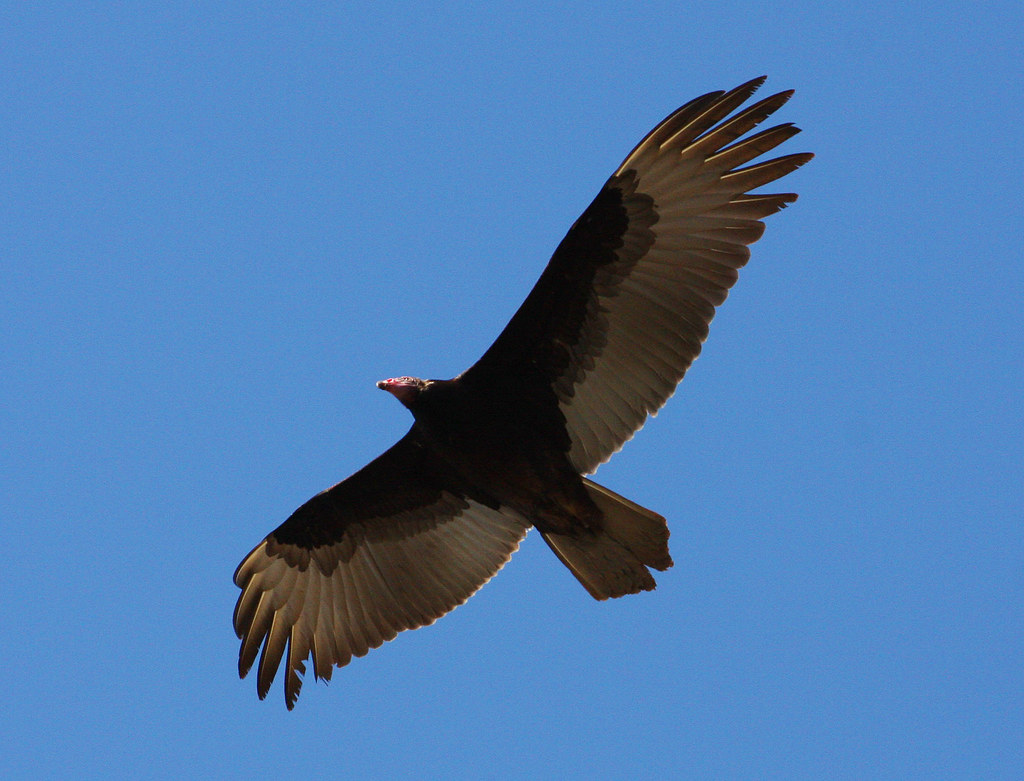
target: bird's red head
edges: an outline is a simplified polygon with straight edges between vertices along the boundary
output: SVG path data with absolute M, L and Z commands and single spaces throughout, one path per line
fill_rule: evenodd
M 377 382 L 377 387 L 387 391 L 393 395 L 404 405 L 408 407 L 413 403 L 427 383 L 424 380 L 414 377 L 402 376 L 404 377 L 390 378 Z

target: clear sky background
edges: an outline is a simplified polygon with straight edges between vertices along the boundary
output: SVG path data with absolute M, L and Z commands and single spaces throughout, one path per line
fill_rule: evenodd
M 574 3 L 526 6 L 450 1 L 443 3 L 244 3 L 9 3 L 0 14 L 0 659 L 0 776 L 92 778 L 1013 778 L 1024 769 L 1024 534 L 1022 493 L 1024 14 L 1020 3 L 894 3 Z M 243 555 L 305 499 L 360 467 L 408 430 L 409 414 L 373 383 L 396 373 L 446 378 L 473 363 L 521 302 L 563 234 L 633 145 L 679 103 L 767 72 L 765 93 L 795 87 L 797 94 L 778 116 L 805 129 L 784 151 L 815 151 L 817 159 L 784 181 L 801 200 L 773 219 L 676 398 L 598 476 L 599 481 L 670 518 L 675 565 L 654 593 L 595 603 L 533 533 L 499 576 L 456 612 L 337 671 L 329 687 L 308 680 L 295 712 L 287 713 L 279 680 L 265 703 L 236 672 L 232 572 Z

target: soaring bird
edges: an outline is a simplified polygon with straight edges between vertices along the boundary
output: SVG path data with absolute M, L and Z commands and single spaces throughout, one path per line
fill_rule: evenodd
M 473 366 L 449 381 L 400 376 L 377 382 L 411 412 L 415 421 L 405 437 L 356 473 L 307 501 L 245 557 L 233 576 L 240 591 L 233 624 L 240 641 L 239 674 L 244 678 L 258 657 L 257 692 L 264 699 L 284 659 L 286 706 L 294 708 L 310 656 L 315 678 L 331 679 L 332 671 L 407 630 L 430 624 L 468 599 L 506 563 L 532 525 L 593 598 L 601 600 L 656 588 L 651 571 L 672 567 L 665 518 L 584 477 L 612 456 L 667 401 L 700 351 L 717 306 L 723 302 L 765 226 L 761 220 L 796 200 L 797 195 L 749 192 L 793 171 L 812 157 L 808 152 L 752 162 L 800 131 L 790 123 L 745 135 L 789 100 L 792 91 L 781 92 L 739 110 L 765 79 L 760 77 L 729 91 L 715 91 L 688 102 L 655 127 L 629 154 L 560 243 L 532 291 L 494 343 Z

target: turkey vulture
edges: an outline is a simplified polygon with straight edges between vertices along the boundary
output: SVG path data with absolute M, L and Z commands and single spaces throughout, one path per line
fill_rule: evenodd
M 705 94 L 674 111 L 636 146 L 561 242 L 536 285 L 501 334 L 475 365 L 450 381 L 399 377 L 377 382 L 412 412 L 415 423 L 401 440 L 355 474 L 306 502 L 244 558 L 233 578 L 240 591 L 233 624 L 240 641 L 239 674 L 244 678 L 259 655 L 257 692 L 264 699 L 285 655 L 285 699 L 289 710 L 295 705 L 310 654 L 315 678 L 330 679 L 332 671 L 406 630 L 430 624 L 469 598 L 506 563 L 532 525 L 595 600 L 655 589 L 651 571 L 671 567 L 666 519 L 583 477 L 611 457 L 669 398 L 700 350 L 712 318 L 764 230 L 762 219 L 797 199 L 795 194 L 754 194 L 750 191 L 786 175 L 813 157 L 799 153 L 746 165 L 800 131 L 787 123 L 739 139 L 783 105 L 793 92 L 781 92 L 738 111 L 764 80 L 764 76 L 733 89 Z

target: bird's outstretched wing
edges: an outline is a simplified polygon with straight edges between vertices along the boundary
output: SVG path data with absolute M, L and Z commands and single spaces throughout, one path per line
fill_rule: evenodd
M 490 503 L 469 497 L 420 438 L 415 427 L 402 440 L 354 475 L 311 499 L 265 539 L 241 562 L 233 578 L 242 591 L 235 608 L 234 626 L 241 643 L 238 672 L 244 678 L 259 654 L 257 690 L 264 699 L 287 651 L 285 693 L 288 709 L 293 707 L 301 687 L 306 658 L 311 654 L 314 676 L 330 680 L 333 666 L 342 666 L 394 637 L 401 631 L 427 625 L 467 600 L 506 563 L 527 531 L 527 524 Z
M 572 465 L 581 473 L 590 473 L 620 448 L 671 395 L 702 347 L 710 322 L 749 257 L 748 246 L 764 233 L 763 219 L 796 199 L 796 194 L 752 194 L 748 191 L 787 175 L 814 155 L 795 154 L 746 165 L 800 131 L 785 123 L 738 140 L 785 103 L 792 92 L 778 93 L 733 114 L 765 80 L 761 77 L 728 92 L 713 92 L 689 102 L 667 118 L 637 145 L 562 241 L 535 287 L 493 345 L 462 377 L 464 382 L 499 387 L 510 375 L 535 384 L 536 396 L 555 399 L 566 422 Z

